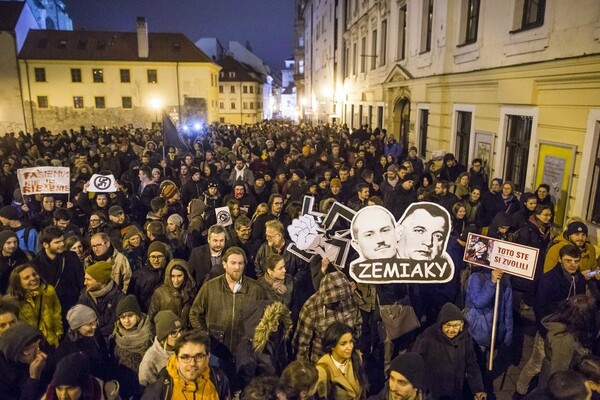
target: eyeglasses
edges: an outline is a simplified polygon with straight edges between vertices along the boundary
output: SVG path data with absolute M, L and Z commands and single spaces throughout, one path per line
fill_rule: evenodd
M 149 259 L 155 260 L 159 260 L 165 258 L 165 256 L 163 255 L 153 255 L 149 256 Z
M 169 336 L 173 337 L 173 338 L 177 337 L 182 333 L 181 329 L 179 329 L 174 331 L 170 333 L 169 332 Z
M 178 356 L 180 360 L 184 363 L 189 363 L 193 360 L 196 362 L 200 362 L 205 360 L 208 356 L 208 354 L 200 353 L 199 354 L 193 355 L 182 355 Z
M 103 243 L 95 244 L 91 245 L 91 246 L 93 249 L 101 247 L 107 243 L 109 242 L 101 242 Z
M 273 235 L 270 235 L 266 234 L 267 241 L 268 240 L 273 239 L 281 235 L 281 233 L 277 233 Z
M 458 323 L 444 323 L 443 326 L 444 328 L 449 329 L 458 329 L 462 328 L 463 324 L 462 322 Z

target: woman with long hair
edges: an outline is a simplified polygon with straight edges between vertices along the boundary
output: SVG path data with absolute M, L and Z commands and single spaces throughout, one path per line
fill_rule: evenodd
M 476 222 L 479 209 L 481 206 L 481 189 L 476 186 L 470 189 L 469 195 L 463 198 L 462 203 L 466 210 L 466 219 L 468 224 L 475 224 Z
M 257 281 L 263 288 L 269 299 L 273 300 L 280 301 L 288 307 L 290 307 L 293 289 L 293 280 L 291 275 L 286 273 L 285 262 L 284 258 L 280 255 L 276 254 L 272 254 L 267 257 L 264 262 L 265 274 Z
M 70 234 L 65 239 L 65 246 L 66 250 L 75 252 L 79 259 L 83 266 L 84 259 L 90 254 L 90 249 L 86 242 L 77 234 Z
M 135 225 L 131 225 L 126 228 L 123 238 L 123 253 L 129 261 L 132 272 L 133 272 L 139 269 L 143 266 L 146 259 L 147 244 L 144 233 Z
M 563 302 L 557 312 L 542 319 L 542 323 L 547 330 L 545 341 L 545 357 L 542 364 L 539 387 L 545 387 L 550 376 L 556 372 L 569 370 L 574 361 L 589 353 L 597 333 L 596 324 L 596 308 L 594 300 L 586 295 L 576 295 Z
M 323 339 L 323 349 L 325 353 L 316 364 L 319 375 L 317 387 L 317 391 L 319 398 L 330 399 L 353 399 L 357 400 L 365 398 L 367 386 L 367 381 L 366 376 L 359 353 L 354 347 L 353 330 L 350 326 L 340 322 L 334 322 L 325 332 Z
M 32 264 L 26 263 L 15 268 L 11 273 L 7 294 L 14 297 L 19 301 L 20 307 L 20 312 L 19 319 L 40 330 L 50 345 L 57 346 L 63 333 L 63 329 L 61 313 L 61 305 L 54 287 L 45 283 Z
M 449 192 L 454 194 L 460 199 L 464 198 L 464 197 L 469 195 L 470 191 L 469 182 L 469 174 L 466 172 L 462 172 L 457 178 L 455 182 L 450 185 Z
M 455 237 L 459 237 L 468 224 L 466 217 L 466 207 L 462 203 L 458 202 L 453 205 L 451 214 L 452 226 L 451 235 Z

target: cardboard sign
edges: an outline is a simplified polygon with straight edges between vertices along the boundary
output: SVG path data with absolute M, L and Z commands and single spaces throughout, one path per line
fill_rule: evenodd
M 450 281 L 454 275 L 454 263 L 446 251 L 451 228 L 450 216 L 446 209 L 437 204 L 426 202 L 418 202 L 410 205 L 398 222 L 390 211 L 380 206 L 368 206 L 356 212 L 351 224 L 352 245 L 359 254 L 359 258 L 351 263 L 349 274 L 356 282 L 375 284 L 400 283 L 444 283 Z
M 118 188 L 116 180 L 113 175 L 107 175 L 93 174 L 89 182 L 89 186 L 87 190 L 90 192 L 101 193 L 109 193 L 116 192 Z
M 32 167 L 32 168 L 17 169 L 17 175 L 22 195 L 48 194 L 51 193 L 70 193 L 70 171 L 68 167 Z
M 233 223 L 231 215 L 228 207 L 226 206 L 222 206 L 224 207 L 215 208 L 215 212 L 216 216 L 217 224 L 227 227 Z
M 526 279 L 533 280 L 534 278 L 539 250 L 535 248 L 476 234 L 470 233 L 468 234 L 463 260 L 469 263 L 477 265 L 501 270 L 509 274 L 518 276 Z

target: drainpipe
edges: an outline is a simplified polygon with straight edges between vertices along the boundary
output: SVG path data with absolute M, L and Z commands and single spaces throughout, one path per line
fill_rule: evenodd
M 27 81 L 28 90 L 29 102 L 30 109 L 32 122 L 32 129 L 35 129 L 35 125 L 34 112 L 32 103 L 31 92 L 30 81 L 29 66 L 27 60 L 25 60 L 26 69 Z

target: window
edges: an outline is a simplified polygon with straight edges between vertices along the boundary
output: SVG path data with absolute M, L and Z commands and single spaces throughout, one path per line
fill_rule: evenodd
M 243 102 L 243 109 L 248 109 L 248 103 L 247 102 Z
M 157 83 L 157 70 L 155 69 L 148 69 L 147 72 L 148 83 Z
M 35 81 L 38 82 L 46 82 L 46 79 L 45 68 L 36 68 L 34 69 L 35 77 Z
M 229 72 L 228 74 L 229 78 L 235 78 L 236 74 L 235 72 Z
M 131 109 L 133 108 L 132 103 L 132 97 L 128 96 L 124 96 L 123 98 L 122 96 L 122 108 L 125 109 Z
M 247 85 L 243 85 L 243 94 L 247 94 L 248 92 L 248 87 Z
M 74 108 L 77 109 L 82 109 L 84 108 L 84 104 L 83 97 L 81 96 L 74 96 L 73 99 Z
M 352 74 L 355 75 L 357 74 L 357 44 L 355 43 L 353 43 L 353 50 L 352 69 Z
M 592 223 L 596 224 L 600 224 L 600 140 L 596 140 L 595 148 L 592 154 L 593 169 L 592 176 L 592 184 L 589 199 L 589 207 L 588 218 Z M 596 122 L 596 128 L 598 131 L 598 122 Z
M 254 94 L 254 86 L 250 85 L 252 86 L 249 86 L 249 90 L 250 94 Z
M 377 31 L 375 28 L 372 33 L 372 37 L 371 52 L 370 56 L 371 60 L 371 69 L 375 69 L 377 64 L 377 59 L 376 55 L 377 51 L 377 42 L 378 40 L 377 35 Z
M 523 6 L 522 13 L 521 28 L 522 30 L 529 29 L 541 26 L 544 22 L 545 6 L 545 0 L 522 0 Z
M 92 70 L 93 76 L 93 82 L 97 83 L 101 83 L 104 82 L 103 75 L 103 69 L 94 69 Z
M 433 17 L 434 0 L 423 0 L 423 9 L 421 23 L 421 41 L 420 52 L 423 53 L 429 52 L 431 49 L 432 33 Z
M 504 162 L 504 170 L 503 175 L 506 181 L 512 181 L 515 185 L 515 189 L 520 192 L 523 192 L 526 182 L 526 177 L 528 161 L 530 140 L 531 138 L 533 117 L 529 116 L 515 115 L 507 115 L 506 134 L 507 139 L 506 144 Z
M 259 87 L 257 89 L 257 94 L 260 94 L 258 95 L 262 94 L 262 89 L 263 88 Z
M 231 102 L 230 107 L 232 110 L 236 109 L 236 104 L 235 102 Z
M 471 125 L 472 113 L 464 111 L 457 111 L 456 118 L 456 148 L 455 153 L 457 160 L 464 165 L 468 165 L 470 139 Z
M 232 85 L 230 87 L 230 93 L 234 94 L 235 92 L 235 87 L 236 86 Z
M 219 108 L 222 109 L 224 109 L 225 108 L 224 103 L 225 102 L 220 102 L 219 104 Z
M 383 20 L 381 26 L 381 40 L 380 61 L 380 65 L 383 66 L 386 64 L 387 50 L 387 20 Z
M 344 50 L 344 76 L 345 78 L 349 77 L 349 57 L 350 49 L 347 47 L 345 47 Z
M 37 96 L 37 100 L 38 108 L 42 109 L 43 108 L 48 108 L 48 100 L 47 96 Z
M 130 70 L 128 69 L 120 69 L 120 79 L 121 83 L 130 83 L 131 81 L 130 74 Z
M 105 97 L 100 96 L 96 96 L 95 99 L 95 108 L 98 109 L 104 109 L 105 107 Z
M 361 52 L 360 71 L 362 73 L 364 73 L 366 69 L 367 50 L 366 49 L 366 37 L 361 38 Z
M 299 60 L 298 71 L 299 74 L 303 74 L 304 72 L 304 60 Z
M 224 93 L 224 90 L 223 85 L 219 85 L 219 93 L 222 93 L 220 94 Z
M 475 43 L 477 40 L 478 22 L 479 16 L 480 0 L 467 0 L 466 3 L 465 24 L 465 28 L 464 37 L 461 41 L 462 44 L 468 44 Z
M 220 117 L 219 119 L 220 123 L 225 123 L 225 118 L 224 117 Z
M 398 30 L 398 37 L 397 60 L 404 60 L 406 56 L 406 45 L 407 25 L 406 21 L 407 13 L 407 8 L 405 4 L 399 9 Z
M 418 147 L 419 153 L 422 157 L 426 157 L 427 137 L 428 131 L 428 127 L 429 109 L 419 109 L 419 128 Z
M 73 83 L 82 82 L 82 76 L 81 69 L 77 68 L 72 68 L 71 71 L 71 79 Z
M 250 107 L 248 108 L 253 109 L 254 109 L 254 102 L 250 102 Z

